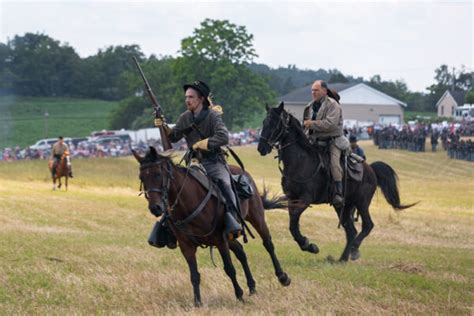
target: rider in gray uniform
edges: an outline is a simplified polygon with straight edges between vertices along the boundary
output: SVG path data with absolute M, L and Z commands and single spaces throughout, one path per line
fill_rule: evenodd
M 229 206 L 225 216 L 225 229 L 226 235 L 231 239 L 236 238 L 241 235 L 242 228 L 235 217 L 238 210 L 236 198 L 232 188 L 230 175 L 220 147 L 228 144 L 229 140 L 229 133 L 221 117 L 222 112 L 210 110 L 210 103 L 208 99 L 210 92 L 209 86 L 201 81 L 195 81 L 194 83 L 184 85 L 185 99 L 187 110 L 181 114 L 173 128 L 169 128 L 164 121 L 160 118 L 155 119 L 155 126 L 159 127 L 164 126 L 171 142 L 177 142 L 184 137 L 189 148 L 193 148 L 196 152 L 200 152 L 201 162 L 207 173 L 213 180 L 217 182 L 219 187 L 228 201 Z

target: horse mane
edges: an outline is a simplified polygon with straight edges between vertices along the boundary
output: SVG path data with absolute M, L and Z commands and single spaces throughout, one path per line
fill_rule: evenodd
M 150 147 L 143 158 L 142 163 L 150 163 L 157 162 L 164 159 L 167 160 L 171 160 L 171 162 L 175 155 L 174 154 L 162 153 L 158 152 L 155 147 L 151 146 Z
M 313 146 L 310 143 L 307 136 L 306 136 L 299 120 L 292 115 L 292 114 L 287 111 L 285 111 L 290 118 L 289 121 L 289 126 L 296 132 L 297 136 L 297 141 L 305 150 L 309 152 L 313 152 L 315 150 Z

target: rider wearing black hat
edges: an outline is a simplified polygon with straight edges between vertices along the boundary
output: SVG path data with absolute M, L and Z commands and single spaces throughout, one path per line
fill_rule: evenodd
M 187 143 L 188 147 L 201 153 L 201 163 L 210 177 L 218 182 L 218 184 L 229 203 L 230 211 L 227 211 L 225 217 L 225 229 L 226 233 L 231 239 L 239 236 L 241 232 L 242 228 L 232 213 L 238 212 L 237 202 L 236 197 L 232 189 L 230 176 L 225 159 L 222 155 L 221 146 L 227 145 L 229 141 L 229 133 L 221 117 L 222 112 L 211 110 L 211 103 L 209 99 L 210 89 L 208 85 L 201 81 L 196 81 L 191 84 L 185 84 L 183 87 L 185 94 L 186 111 L 180 115 L 174 127 L 170 129 L 160 118 L 155 119 L 155 126 L 159 127 L 164 126 L 167 131 L 171 142 L 176 142 L 184 137 Z

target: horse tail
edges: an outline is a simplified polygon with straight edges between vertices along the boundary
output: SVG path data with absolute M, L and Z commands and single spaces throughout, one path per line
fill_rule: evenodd
M 267 210 L 282 208 L 286 208 L 288 205 L 286 196 L 275 196 L 275 195 L 270 198 L 269 199 L 268 192 L 269 194 L 268 188 L 264 185 L 263 192 L 260 196 L 263 204 L 264 209 Z
M 411 204 L 406 205 L 400 204 L 400 197 L 398 187 L 398 177 L 396 173 L 391 166 L 381 161 L 377 161 L 370 165 L 374 171 L 377 179 L 378 185 L 381 189 L 387 202 L 396 210 L 402 210 L 413 206 L 417 204 L 418 202 Z

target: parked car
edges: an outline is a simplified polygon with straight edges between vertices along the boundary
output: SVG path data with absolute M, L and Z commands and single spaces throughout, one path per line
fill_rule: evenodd
M 49 139 L 43 139 L 39 140 L 34 144 L 30 146 L 29 145 L 30 149 L 39 150 L 43 150 L 50 149 L 54 143 L 58 141 L 58 138 L 51 138 Z M 68 137 L 64 137 L 64 142 L 68 144 L 72 143 L 72 139 Z
M 75 147 L 76 146 L 80 143 L 82 142 L 86 142 L 90 140 L 89 139 L 88 137 L 76 137 L 71 139 L 72 145 L 73 143 Z

